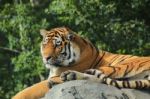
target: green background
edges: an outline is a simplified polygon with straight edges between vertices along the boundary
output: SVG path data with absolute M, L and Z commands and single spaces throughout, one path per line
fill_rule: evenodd
M 91 40 L 93 44 L 97 45 L 101 49 L 115 53 L 131 54 L 136 55 L 146 56 L 150 55 L 150 0 L 1 0 L 0 3 L 0 99 L 9 99 L 15 94 L 19 91 L 33 84 L 42 80 L 46 79 L 48 75 L 48 70 L 46 70 L 42 62 L 42 58 L 40 54 L 40 43 L 42 39 L 40 35 L 39 30 L 43 28 L 48 29 L 61 26 L 67 26 L 80 35 Z

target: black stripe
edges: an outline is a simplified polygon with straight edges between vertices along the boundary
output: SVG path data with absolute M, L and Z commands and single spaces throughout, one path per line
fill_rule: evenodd
M 142 81 L 138 81 L 139 83 L 139 88 L 142 88 L 143 86 Z
M 124 75 L 124 77 L 130 72 L 127 72 L 127 71 L 129 67 L 129 65 L 126 65 L 126 69 L 125 69 L 123 77 Z
M 75 60 L 71 60 L 73 61 L 69 62 L 69 66 L 70 66 L 75 63 Z
M 72 73 L 71 76 L 73 80 L 76 80 L 76 73 Z
M 64 52 L 63 52 L 66 57 L 67 53 L 66 51 L 67 49 L 66 43 L 67 44 L 65 41 L 64 48 Z
M 129 81 L 125 81 L 127 82 L 127 87 L 130 88 L 131 88 Z
M 112 66 L 110 65 L 113 64 L 114 61 L 118 59 L 118 55 L 115 55 L 111 60 L 108 65 L 108 66 Z
M 135 67 L 131 66 L 133 67 L 128 71 L 124 72 L 124 77 L 130 73 L 133 69 Z M 129 67 L 129 66 L 128 65 L 128 67 Z
M 97 46 L 93 45 L 97 52 L 99 53 L 99 50 Z
M 116 80 L 115 79 L 111 79 L 110 85 L 116 84 L 115 85 L 115 87 L 120 88 Z
M 143 88 L 146 89 L 144 88 L 149 88 L 147 84 L 144 84 Z
M 114 81 L 112 80 L 111 79 L 110 85 L 113 85 Z
M 99 73 L 97 76 L 97 78 L 101 78 L 100 77 L 102 74 L 103 73 Z
M 54 36 L 58 38 L 60 36 L 56 35 Z
M 121 60 L 116 63 L 117 64 L 119 64 L 122 60 L 123 62 L 125 58 L 123 58 L 127 56 L 126 55 L 122 56 L 119 55 L 120 58 L 117 60 Z
M 97 55 L 94 60 L 91 64 L 90 68 L 95 68 L 96 65 L 93 65 L 97 59 L 99 55 L 99 50 L 96 49 L 96 55 Z M 92 48 L 92 50 L 93 50 L 93 49 Z M 96 62 L 96 64 L 97 64 L 97 63 Z
M 129 81 L 123 81 L 123 87 L 126 88 L 130 88 L 130 84 Z
M 139 82 L 137 81 L 135 81 L 136 87 L 139 88 Z
M 74 58 L 76 55 L 74 52 L 73 54 Z
M 65 42 L 65 40 L 64 36 L 61 36 L 63 42 L 64 40 Z
M 143 82 L 142 86 L 143 85 L 142 89 L 143 88 L 147 88 L 149 86 L 147 84 Z
M 116 69 L 115 68 L 117 67 L 110 66 L 109 67 L 113 68 L 113 72 L 108 75 L 108 77 L 111 77 L 115 72 L 116 74 Z
M 105 54 L 105 51 L 101 58 L 99 58 L 99 59 L 93 67 L 94 68 L 98 65 L 103 58 Z
M 96 51 L 96 56 L 97 54 L 95 61 L 99 55 L 99 49 L 94 45 L 90 42 L 89 43 L 89 44 L 91 48 L 93 53 L 94 48 Z
M 116 80 L 112 81 L 114 82 L 116 87 L 119 88 L 120 88 Z
M 142 64 L 150 61 L 150 60 L 148 60 L 140 63 L 138 68 L 136 69 L 138 70 L 144 66 L 146 65 L 142 65 Z
M 53 33 L 52 35 L 53 31 L 51 34 L 47 34 L 46 36 L 51 38 L 55 36 Z
M 126 88 L 126 81 L 122 81 L 123 88 Z
M 59 32 L 55 31 L 53 32 L 56 34 L 55 37 L 58 33 L 59 36 Z
M 82 41 L 86 44 L 88 44 L 88 42 L 84 39 L 81 37 Z
M 92 44 L 90 42 L 89 45 L 92 50 L 93 53 L 94 48 Z
M 56 34 L 60 34 L 61 31 L 59 29 L 55 29 L 54 31 Z
M 96 71 L 97 70 L 93 70 L 93 75 L 95 75 Z
M 102 78 L 102 82 L 106 84 L 108 84 L 106 80 L 107 80 L 107 77 L 103 77 L 105 78 Z
M 70 59 L 71 58 L 71 54 L 70 43 L 68 44 L 69 54 L 69 55 L 67 59 Z
M 58 29 L 54 31 L 61 32 L 66 32 L 62 29 L 56 28 Z
M 119 64 L 119 63 L 124 61 L 125 60 L 130 58 L 134 56 L 130 55 L 132 56 L 125 58 L 123 57 L 126 57 L 126 55 L 121 57 L 123 58 L 125 59 L 122 59 L 118 62 L 115 64 Z

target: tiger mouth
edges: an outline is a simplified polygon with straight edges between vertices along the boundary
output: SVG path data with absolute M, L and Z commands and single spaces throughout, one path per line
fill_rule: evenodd
M 49 61 L 45 63 L 48 65 L 58 67 L 62 67 L 63 65 L 62 66 L 60 61 L 54 61 L 56 62 L 52 61 L 54 62 L 49 62 Z
M 69 67 L 73 65 L 74 63 L 75 65 L 75 60 L 72 60 L 72 61 L 65 65 L 61 64 L 63 63 L 59 61 L 55 61 L 51 62 L 47 61 L 45 64 L 49 66 L 57 67 L 61 67 L 65 66 Z

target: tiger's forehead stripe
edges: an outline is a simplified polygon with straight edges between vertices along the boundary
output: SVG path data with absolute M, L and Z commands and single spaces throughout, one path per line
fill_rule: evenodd
M 60 33 L 62 34 L 66 31 L 62 30 L 55 30 L 56 33 Z
M 66 28 L 62 27 L 60 28 L 56 28 L 50 31 L 54 31 L 61 34 L 67 34 L 68 32 L 68 30 Z
M 52 38 L 56 38 L 57 36 L 57 38 L 61 37 L 62 41 L 65 41 L 65 36 L 64 38 L 65 33 L 69 32 L 65 29 L 61 28 L 62 29 L 55 29 L 51 30 L 47 33 L 46 37 L 49 37 L 49 41 L 51 39 L 52 41 Z

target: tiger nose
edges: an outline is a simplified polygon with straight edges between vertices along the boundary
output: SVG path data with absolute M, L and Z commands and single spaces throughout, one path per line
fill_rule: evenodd
M 51 60 L 51 56 L 47 56 L 49 57 L 46 57 L 47 62 L 50 58 Z

